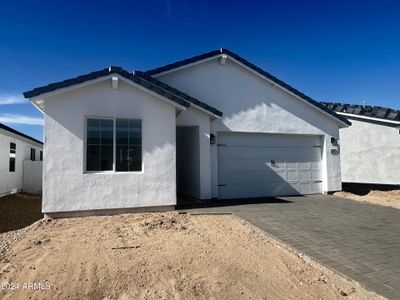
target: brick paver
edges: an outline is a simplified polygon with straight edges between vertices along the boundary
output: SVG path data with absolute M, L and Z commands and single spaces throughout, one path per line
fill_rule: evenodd
M 215 212 L 231 212 L 235 214 L 302 252 L 314 258 L 322 264 L 355 280 L 370 289 L 390 299 L 400 299 L 400 210 L 391 208 L 363 203 L 331 196 L 317 195 L 304 197 L 286 197 L 275 199 L 266 199 L 260 203 L 254 203 L 250 200 L 243 204 L 226 202 L 225 206 L 207 207 L 186 210 L 190 212 L 198 211 Z

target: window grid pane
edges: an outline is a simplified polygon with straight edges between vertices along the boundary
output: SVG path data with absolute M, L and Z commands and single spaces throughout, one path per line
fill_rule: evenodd
M 87 119 L 87 128 L 86 171 L 106 171 L 113 170 L 113 164 L 114 144 L 116 153 L 115 158 L 115 171 L 119 172 L 140 171 L 142 170 L 142 129 L 141 120 L 123 119 L 115 119 L 116 133 L 114 138 L 114 120 L 106 119 Z
M 10 157 L 9 160 L 9 172 L 15 172 L 15 159 L 14 157 Z
M 10 142 L 10 154 L 15 154 L 16 152 L 16 144 L 12 142 Z
M 113 120 L 103 119 L 87 119 L 87 158 L 86 167 L 87 171 L 109 171 L 113 170 Z
M 137 120 L 117 119 L 116 128 L 116 171 L 141 171 L 142 167 L 141 138 L 141 121 Z
M 36 154 L 35 156 L 36 153 L 34 148 L 31 148 L 31 153 L 30 157 L 31 155 L 31 160 L 34 161 L 35 161 L 35 158 Z

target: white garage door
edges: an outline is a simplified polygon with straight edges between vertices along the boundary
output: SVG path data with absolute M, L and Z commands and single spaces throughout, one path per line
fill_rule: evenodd
M 218 166 L 219 198 L 224 199 L 255 197 L 278 196 L 305 194 L 316 194 L 322 192 L 321 162 L 322 152 L 322 140 L 321 136 L 297 135 L 265 134 L 241 133 L 218 134 Z

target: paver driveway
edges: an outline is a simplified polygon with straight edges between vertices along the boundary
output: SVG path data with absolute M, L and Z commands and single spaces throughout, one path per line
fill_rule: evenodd
M 371 290 L 391 299 L 400 299 L 400 210 L 376 205 L 372 205 L 332 196 L 318 195 L 302 197 L 286 197 L 258 200 L 254 203 L 251 199 L 240 203 L 226 203 L 221 206 L 185 209 L 190 212 L 231 212 L 253 224 L 300 251 L 316 259 L 324 265 L 341 273 L 359 282 Z

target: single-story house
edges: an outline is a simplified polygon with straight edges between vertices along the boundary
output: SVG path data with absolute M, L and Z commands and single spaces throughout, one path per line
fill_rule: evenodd
M 177 205 L 177 194 L 184 194 L 202 200 L 214 198 L 223 199 L 324 193 L 341 189 L 340 159 L 337 143 L 340 128 L 347 128 L 351 122 L 236 54 L 226 49 L 220 49 L 144 72 L 128 72 L 118 67 L 112 67 L 31 90 L 23 94 L 45 115 L 45 146 L 43 212 L 51 216 L 94 210 L 98 213 L 135 208 L 169 208 Z
M 325 107 L 333 110 L 338 114 L 350 120 L 353 126 L 340 130 L 340 136 L 342 175 L 343 183 L 400 185 L 400 111 L 382 107 L 362 105 L 356 105 L 328 102 L 321 102 Z
M 39 161 L 43 160 L 43 143 L 27 135 L 5 125 L 0 123 L 0 197 L 13 193 L 21 191 L 23 187 L 24 167 L 24 161 Z M 41 172 L 39 172 L 37 180 L 41 186 Z

